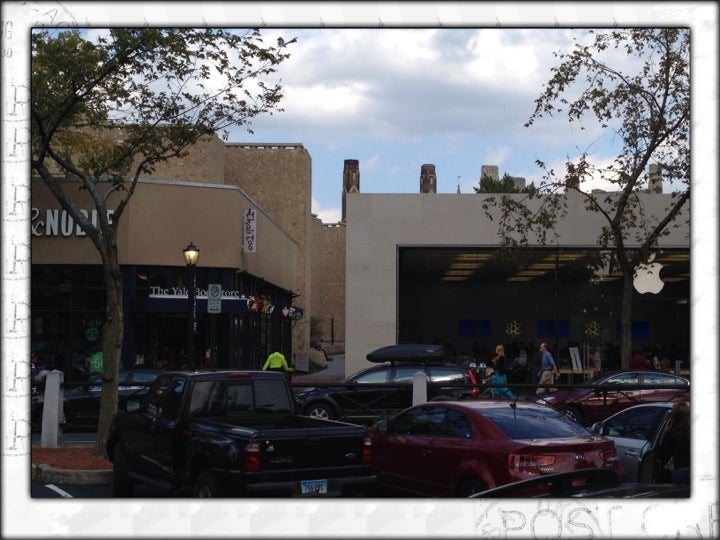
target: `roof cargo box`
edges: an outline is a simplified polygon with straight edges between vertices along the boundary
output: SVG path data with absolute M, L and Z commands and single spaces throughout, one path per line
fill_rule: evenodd
M 446 352 L 442 345 L 424 344 L 398 344 L 379 348 L 367 354 L 367 360 L 378 363 L 389 361 L 395 362 L 402 361 L 426 362 L 431 361 L 446 361 Z

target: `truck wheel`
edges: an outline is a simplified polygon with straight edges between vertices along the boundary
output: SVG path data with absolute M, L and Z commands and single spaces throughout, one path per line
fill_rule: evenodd
M 318 418 L 326 420 L 334 419 L 334 414 L 332 410 L 329 406 L 322 404 L 312 404 L 305 409 L 305 415 L 314 418 Z
M 113 497 L 131 497 L 133 489 L 133 483 L 129 476 L 129 470 L 128 459 L 123 446 L 122 442 L 116 442 L 114 446 L 113 455 L 112 490 Z
M 220 496 L 218 487 L 213 474 L 209 469 L 200 473 L 194 485 L 193 496 L 197 498 L 214 498 Z

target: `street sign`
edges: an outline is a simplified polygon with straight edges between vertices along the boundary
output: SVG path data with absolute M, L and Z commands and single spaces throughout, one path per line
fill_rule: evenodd
M 207 297 L 208 313 L 213 314 L 221 313 L 222 288 L 221 284 L 209 284 Z

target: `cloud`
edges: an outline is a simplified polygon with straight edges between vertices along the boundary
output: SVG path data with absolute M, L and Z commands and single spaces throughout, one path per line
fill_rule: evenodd
M 312 213 L 316 215 L 324 223 L 339 223 L 342 218 L 342 209 L 339 207 L 333 207 L 323 208 L 320 204 L 317 199 L 313 197 L 312 200 Z

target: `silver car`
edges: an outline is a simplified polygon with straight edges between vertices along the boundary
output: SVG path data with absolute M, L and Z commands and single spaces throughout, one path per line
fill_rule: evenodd
M 603 421 L 594 423 L 591 428 L 594 433 L 603 435 L 611 439 L 615 442 L 618 457 L 624 469 L 626 482 L 649 482 L 659 480 L 655 460 L 656 450 L 662 439 L 674 402 L 658 402 L 632 406 L 613 415 Z

